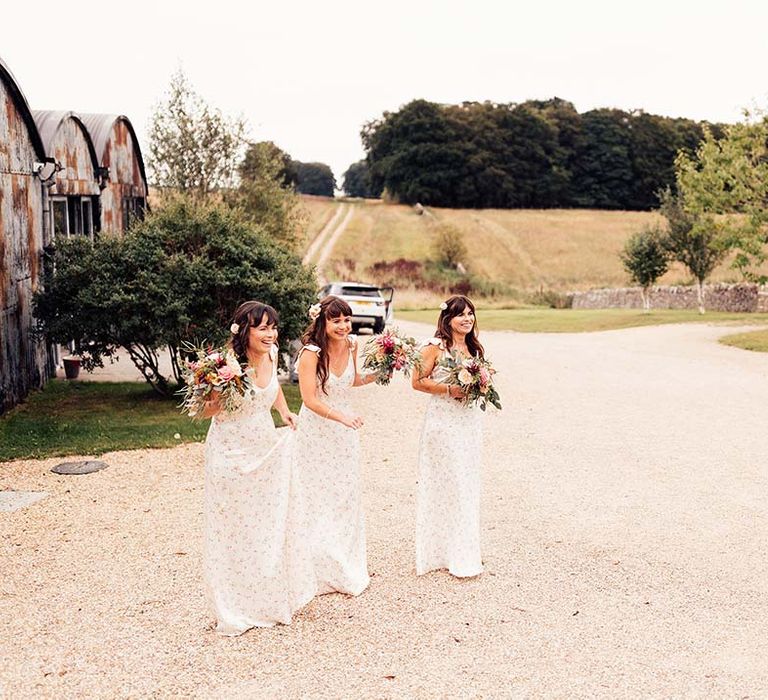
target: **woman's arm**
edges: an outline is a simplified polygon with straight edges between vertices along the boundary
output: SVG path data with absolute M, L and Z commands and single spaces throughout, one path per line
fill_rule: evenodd
M 424 347 L 421 352 L 422 360 L 421 367 L 414 369 L 412 376 L 412 387 L 418 391 L 422 391 L 429 394 L 445 396 L 447 398 L 461 398 L 465 395 L 461 388 L 455 385 L 450 385 L 437 382 L 429 377 L 438 361 L 440 353 L 440 347 L 430 344 Z
M 220 403 L 220 396 L 218 392 L 212 391 L 210 395 L 211 398 L 206 401 L 202 413 L 198 417 L 204 419 L 213 417 L 221 413 L 222 409 Z
M 298 370 L 300 391 L 303 403 L 309 409 L 323 418 L 336 421 L 348 427 L 356 429 L 363 425 L 362 419 L 358 417 L 350 417 L 337 410 L 333 409 L 318 398 L 316 375 L 318 359 L 315 352 L 305 349 L 301 353 L 301 359 Z
M 279 387 L 277 396 L 273 406 L 278 412 L 284 424 L 295 430 L 297 426 L 297 416 L 291 412 L 288 406 L 282 387 Z
M 357 364 L 357 356 L 358 348 L 357 341 L 354 341 L 351 348 L 355 372 L 355 377 L 352 386 L 355 387 L 366 385 L 376 381 L 377 376 L 375 373 L 359 374 Z

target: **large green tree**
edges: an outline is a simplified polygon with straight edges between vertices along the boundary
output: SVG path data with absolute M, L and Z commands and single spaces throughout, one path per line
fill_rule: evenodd
M 312 162 L 306 163 L 299 161 L 293 161 L 292 166 L 295 176 L 295 183 L 296 191 L 302 194 L 314 195 L 330 197 L 334 196 L 336 184 L 334 175 L 330 167 L 324 163 Z
M 271 240 L 294 248 L 300 239 L 300 234 L 306 225 L 306 214 L 294 189 L 295 178 L 293 168 L 294 163 L 289 155 L 270 142 L 249 143 L 243 160 L 238 167 L 239 181 L 238 186 L 225 194 L 225 201 L 231 206 L 242 209 L 246 217 L 258 227 Z
M 707 129 L 703 140 L 693 155 L 681 152 L 676 161 L 677 185 L 683 201 L 685 211 L 694 222 L 692 231 L 701 236 L 708 235 L 716 237 L 721 245 L 735 252 L 733 264 L 747 279 L 764 280 L 755 270 L 765 261 L 768 235 L 768 119 L 762 114 L 753 116 L 747 114 L 744 122 L 726 127 L 719 138 L 712 130 Z
M 374 189 L 371 182 L 370 170 L 366 160 L 361 160 L 350 165 L 343 175 L 343 183 L 342 187 L 345 193 L 350 197 L 371 198 L 377 198 L 381 196 L 381 190 Z

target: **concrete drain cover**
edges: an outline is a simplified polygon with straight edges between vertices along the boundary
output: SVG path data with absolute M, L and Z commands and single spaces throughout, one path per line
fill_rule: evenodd
M 87 461 L 61 463 L 55 466 L 50 470 L 54 473 L 65 475 L 80 475 L 95 472 L 107 468 L 109 465 L 105 462 L 97 460 L 85 460 Z
M 45 492 L 1 491 L 0 492 L 0 512 L 12 512 L 30 505 L 44 498 L 49 494 Z

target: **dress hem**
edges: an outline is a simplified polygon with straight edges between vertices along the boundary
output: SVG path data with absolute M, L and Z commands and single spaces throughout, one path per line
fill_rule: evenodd
M 444 571 L 457 578 L 470 578 L 478 576 L 485 572 L 483 566 L 478 570 L 470 570 L 468 572 L 453 570 L 448 566 L 432 566 L 434 567 L 422 568 L 417 567 L 416 572 L 416 576 L 421 576 L 434 571 Z

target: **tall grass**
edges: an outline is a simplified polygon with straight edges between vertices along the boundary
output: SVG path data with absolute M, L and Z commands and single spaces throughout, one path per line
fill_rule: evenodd
M 378 262 L 391 262 L 400 259 L 421 263 L 427 271 L 432 257 L 432 242 L 437 223 L 449 223 L 461 230 L 468 248 L 466 271 L 477 287 L 490 286 L 495 292 L 488 295 L 482 289 L 479 296 L 488 296 L 497 303 L 517 303 L 556 296 L 565 292 L 604 286 L 627 286 L 629 282 L 619 258 L 619 252 L 630 235 L 644 227 L 659 222 L 659 215 L 652 212 L 577 210 L 463 210 L 428 208 L 422 216 L 409 206 L 366 201 L 355 203 L 355 213 L 347 229 L 336 244 L 330 260 L 331 270 L 335 265 L 341 274 L 353 274 L 358 279 L 380 282 L 371 268 Z M 442 290 L 420 291 L 413 281 L 397 280 L 399 287 L 414 287 L 411 291 L 403 290 L 402 298 L 412 298 L 415 305 L 427 305 L 431 293 L 440 297 Z M 673 265 L 659 284 L 689 284 L 691 276 L 679 265 Z M 740 278 L 725 262 L 712 275 L 711 282 L 733 282 Z

